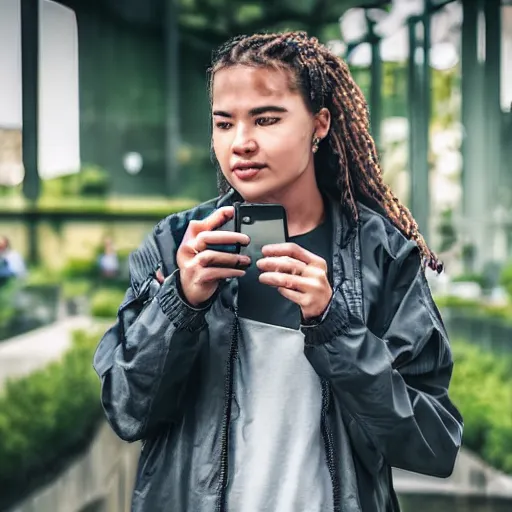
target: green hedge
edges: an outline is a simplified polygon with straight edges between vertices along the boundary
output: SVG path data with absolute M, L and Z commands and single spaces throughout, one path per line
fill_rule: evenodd
M 0 212 L 37 212 L 42 214 L 61 213 L 78 213 L 101 214 L 106 216 L 105 222 L 108 222 L 108 214 L 117 216 L 138 214 L 142 217 L 147 216 L 148 219 L 160 219 L 172 214 L 197 206 L 198 201 L 193 199 L 171 199 L 167 200 L 156 198 L 135 199 L 114 197 L 105 199 L 84 197 L 67 197 L 61 198 L 43 197 L 38 200 L 37 204 L 33 205 L 22 198 L 5 199 L 0 202 Z
M 465 446 L 479 454 L 482 458 L 495 467 L 508 473 L 512 473 L 512 356 L 495 355 L 479 347 L 471 345 L 465 342 L 457 341 L 452 345 L 455 363 L 451 386 L 451 396 L 455 404 L 459 407 L 464 418 L 465 426 L 463 440 Z
M 18 500 L 36 487 L 49 480 L 68 463 L 69 457 L 83 449 L 89 442 L 102 414 L 99 398 L 99 381 L 92 367 L 92 358 L 101 333 L 87 333 L 79 331 L 74 334 L 72 347 L 61 360 L 18 380 L 8 381 L 0 396 L 0 510 L 4 510 L 11 503 Z
M 494 319 L 502 321 L 505 324 L 512 324 L 512 303 L 501 305 L 487 304 L 479 300 L 473 299 L 466 299 L 455 296 L 440 296 L 435 299 L 436 305 L 441 309 L 451 309 L 457 311 L 462 311 L 475 317 L 486 319 Z
M 113 288 L 102 288 L 94 292 L 91 299 L 90 311 L 92 316 L 96 318 L 116 318 L 118 308 L 121 304 L 125 294 L 124 290 Z
M 17 312 L 14 304 L 14 296 L 18 288 L 18 284 L 15 280 L 11 280 L 0 287 L 0 329 L 6 328 L 13 316 Z

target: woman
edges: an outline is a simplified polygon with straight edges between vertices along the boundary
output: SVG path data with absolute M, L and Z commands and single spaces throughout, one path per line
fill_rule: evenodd
M 212 150 L 219 169 L 222 197 L 163 220 L 130 259 L 131 286 L 119 311 L 118 321 L 102 338 L 95 357 L 95 367 L 102 381 L 102 401 L 110 424 L 121 439 L 144 441 L 133 499 L 133 511 L 348 512 L 385 512 L 398 510 L 390 466 L 441 477 L 450 476 L 461 441 L 462 419 L 447 395 L 453 365 L 447 336 L 424 275 L 425 264 L 439 271 L 442 267 L 421 236 L 414 219 L 383 182 L 374 143 L 369 135 L 366 104 L 345 63 L 303 32 L 246 36 L 232 39 L 215 54 L 211 70 Z M 259 261 L 208 249 L 207 244 L 251 243 L 243 234 L 215 229 L 232 219 L 234 200 L 279 203 L 286 208 L 291 242 L 265 247 Z M 298 330 L 267 321 L 268 306 L 265 293 L 251 294 L 258 282 L 288 299 L 277 304 L 283 316 L 289 315 L 289 304 L 299 305 L 301 316 Z

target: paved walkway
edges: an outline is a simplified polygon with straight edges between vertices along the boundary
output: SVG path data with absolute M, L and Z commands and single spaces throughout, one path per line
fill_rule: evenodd
M 91 319 L 84 317 L 71 317 L 51 325 L 12 338 L 6 341 L 0 342 L 0 388 L 2 387 L 6 379 L 20 377 L 40 368 L 60 357 L 70 344 L 72 331 L 81 328 L 86 328 L 92 325 Z

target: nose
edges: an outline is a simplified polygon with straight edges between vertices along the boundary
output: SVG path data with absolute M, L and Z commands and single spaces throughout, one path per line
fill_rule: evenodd
M 249 154 L 255 152 L 257 148 L 257 143 L 248 131 L 241 126 L 236 132 L 236 134 L 232 144 L 232 149 L 235 154 Z

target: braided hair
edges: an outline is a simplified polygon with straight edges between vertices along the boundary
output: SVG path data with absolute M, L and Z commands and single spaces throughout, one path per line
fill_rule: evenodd
M 218 70 L 239 65 L 270 67 L 291 71 L 291 88 L 301 93 L 309 110 L 314 113 L 325 107 L 331 112 L 331 128 L 328 135 L 320 144 L 315 157 L 316 180 L 320 189 L 331 194 L 336 194 L 351 224 L 355 226 L 359 218 L 357 202 L 371 206 L 386 216 L 406 238 L 415 241 L 420 251 L 423 263 L 439 273 L 442 272 L 442 264 L 428 246 L 419 231 L 417 223 L 406 206 L 402 204 L 383 180 L 375 143 L 369 132 L 369 112 L 364 96 L 352 77 L 348 65 L 315 38 L 302 31 L 279 33 L 258 33 L 251 36 L 238 36 L 230 40 L 213 53 L 212 64 L 208 71 L 210 100 L 212 100 L 213 77 Z M 229 188 L 229 184 L 220 171 L 212 148 L 212 156 L 218 170 L 219 191 L 224 194 Z

